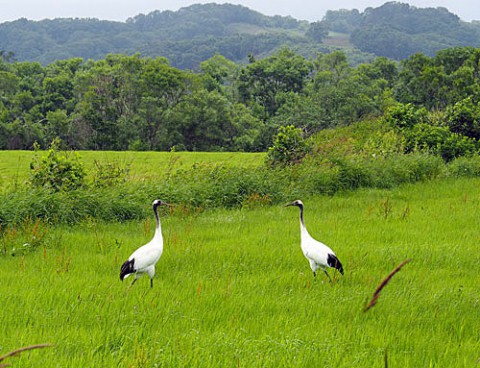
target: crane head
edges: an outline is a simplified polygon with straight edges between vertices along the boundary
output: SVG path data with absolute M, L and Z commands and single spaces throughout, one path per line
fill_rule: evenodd
M 155 208 L 159 206 L 166 205 L 164 206 L 169 206 L 171 205 L 162 200 L 156 199 L 155 199 L 152 204 Z
M 287 206 L 292 206 L 303 207 L 303 202 L 300 200 L 296 200 L 286 205 Z
M 161 200 L 162 199 L 155 199 L 152 204 L 153 208 L 153 209 L 157 209 L 160 206 L 167 206 L 172 207 L 172 205 L 171 204 Z

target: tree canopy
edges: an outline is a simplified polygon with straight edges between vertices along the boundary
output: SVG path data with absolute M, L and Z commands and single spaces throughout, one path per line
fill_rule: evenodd
M 432 134 L 455 141 L 458 136 L 466 138 L 468 151 L 480 141 L 480 77 L 480 48 L 460 47 L 443 50 L 432 57 L 417 53 L 399 63 L 384 57 L 352 67 L 344 52 L 318 53 L 315 58 L 307 58 L 285 46 L 266 58 L 258 59 L 251 55 L 249 64 L 236 63 L 218 53 L 200 64 L 199 71 L 189 71 L 176 68 L 164 57 L 144 57 L 140 55 L 110 54 L 104 59 L 96 61 L 77 58 L 62 60 L 44 66 L 36 62 L 0 62 L 0 149 L 32 149 L 35 144 L 45 149 L 57 137 L 68 147 L 76 149 L 115 150 L 267 151 L 279 129 L 288 126 L 301 130 L 306 138 L 325 128 L 344 126 L 365 119 L 383 119 L 401 130 L 417 128 L 418 137 Z M 414 138 L 411 145 L 433 149 L 433 143 L 420 143 Z

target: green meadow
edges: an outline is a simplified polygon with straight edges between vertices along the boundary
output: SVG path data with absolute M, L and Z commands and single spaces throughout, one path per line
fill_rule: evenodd
M 480 240 L 480 178 L 447 178 L 402 185 L 391 189 L 364 189 L 327 196 L 320 195 L 301 198 L 305 204 L 305 221 L 311 235 L 329 245 L 344 264 L 345 276 L 332 272 L 333 284 L 320 271 L 316 282 L 301 251 L 298 209 L 277 204 L 252 206 L 232 209 L 214 208 L 191 213 L 177 208 L 160 213 L 165 244 L 152 289 L 146 276 L 130 288 L 131 279 L 120 282 L 119 275 L 120 266 L 136 248 L 148 241 L 153 235 L 154 221 L 149 202 L 143 206 L 149 218 L 129 221 L 100 221 L 92 218 L 73 225 L 59 224 L 55 226 L 32 221 L 3 230 L 0 247 L 9 248 L 0 257 L 1 325 L 0 356 L 20 347 L 44 343 L 52 344 L 48 348 L 30 351 L 4 361 L 16 367 L 434 367 L 474 367 L 480 363 L 480 254 L 478 245 Z M 131 175 L 138 178 L 142 175 L 156 176 L 153 159 L 164 173 L 172 157 L 167 154 L 137 154 L 104 153 L 122 162 L 131 162 Z M 211 154 L 203 157 L 179 153 L 186 166 L 209 158 L 254 167 L 263 163 L 263 155 Z M 19 152 L 18 157 L 0 161 L 4 184 L 28 178 L 28 168 L 17 167 L 16 162 L 31 159 L 32 152 Z M 382 290 L 377 305 L 364 313 L 364 307 L 381 281 L 399 264 L 407 259 L 411 260 Z M 93 153 L 80 153 L 87 163 L 97 159 Z M 31 251 L 23 251 L 36 242 L 37 246 Z
M 162 176 L 169 166 L 173 166 L 175 170 L 185 168 L 189 168 L 193 165 L 198 163 L 207 164 L 216 164 L 228 166 L 256 167 L 263 164 L 265 153 L 198 152 L 177 152 L 173 153 L 165 152 L 157 152 L 105 151 L 76 151 L 80 161 L 84 163 L 87 171 L 91 170 L 95 162 L 106 164 L 113 164 L 120 167 L 128 169 L 130 179 L 135 181 L 146 180 L 153 180 Z M 21 183 L 28 179 L 29 175 L 29 165 L 35 154 L 31 151 L 4 151 L 0 150 L 0 185 L 8 183 Z

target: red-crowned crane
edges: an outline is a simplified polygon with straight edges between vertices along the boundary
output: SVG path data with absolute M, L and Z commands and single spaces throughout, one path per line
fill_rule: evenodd
M 160 219 L 158 213 L 158 207 L 164 205 L 169 205 L 161 200 L 155 199 L 152 205 L 156 220 L 156 226 L 155 233 L 151 241 L 136 250 L 121 267 L 120 274 L 120 279 L 122 280 L 133 274 L 136 275 L 131 285 L 132 286 L 136 281 L 136 280 L 146 273 L 150 278 L 150 284 L 153 288 L 153 278 L 155 274 L 155 265 L 161 257 L 163 250 L 163 239 Z
M 308 232 L 305 225 L 303 216 L 304 208 L 303 202 L 300 200 L 295 200 L 295 201 L 286 205 L 287 206 L 295 206 L 299 207 L 300 211 L 301 241 L 301 248 L 305 256 L 309 262 L 315 278 L 316 280 L 316 271 L 320 268 L 324 271 L 331 283 L 333 281 L 327 271 L 327 268 L 336 268 L 343 276 L 344 272 L 343 267 L 340 261 L 335 254 L 329 247 L 313 238 Z

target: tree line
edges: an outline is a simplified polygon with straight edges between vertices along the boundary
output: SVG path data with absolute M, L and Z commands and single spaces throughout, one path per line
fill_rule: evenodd
M 136 55 L 112 54 L 98 61 L 75 58 L 57 61 L 45 66 L 35 62 L 0 62 L 0 149 L 31 149 L 35 142 L 45 149 L 57 136 L 68 148 L 96 150 L 124 150 L 265 151 L 280 127 L 293 125 L 307 136 L 326 128 L 348 125 L 359 120 L 389 116 L 398 123 L 424 110 L 430 118 L 421 120 L 477 141 L 480 137 L 480 48 L 460 47 L 440 51 L 433 58 L 418 53 L 399 63 L 381 56 L 369 63 L 351 67 L 344 52 L 322 53 L 308 59 L 287 47 L 262 60 L 251 56 L 248 64 L 238 64 L 219 54 L 201 63 L 198 72 L 187 71 L 172 67 L 166 58 L 153 58 Z M 393 111 L 407 112 L 396 120 Z

